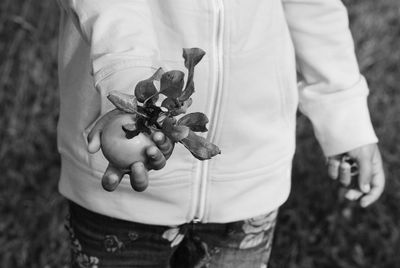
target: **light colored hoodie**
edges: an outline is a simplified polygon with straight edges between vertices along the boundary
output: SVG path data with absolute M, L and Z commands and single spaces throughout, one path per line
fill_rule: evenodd
M 59 190 L 67 198 L 95 212 L 122 219 L 150 224 L 169 225 L 193 221 L 210 222 L 228 222 L 247 218 L 268 212 L 278 207 L 287 199 L 290 189 L 291 164 L 295 146 L 295 116 L 299 102 L 301 111 L 312 120 L 316 135 L 326 156 L 338 154 L 366 144 L 377 142 L 371 123 L 367 106 L 368 87 L 359 70 L 355 56 L 353 42 L 348 26 L 347 12 L 340 0 L 109 0 L 59 0 L 62 7 L 59 56 L 60 97 L 61 103 L 58 130 L 58 144 L 62 159 L 62 167 Z M 133 191 L 128 179 L 124 179 L 115 192 L 103 191 L 100 181 L 108 163 L 100 151 L 93 155 L 88 153 L 86 137 L 94 122 L 113 107 L 106 97 L 109 91 L 118 90 L 132 94 L 136 83 L 151 76 L 159 68 L 185 70 L 181 48 L 201 47 L 207 54 L 196 68 L 194 79 L 196 90 L 190 112 L 204 112 L 210 120 L 206 137 L 221 148 L 222 153 L 207 161 L 198 161 L 181 144 L 177 144 L 165 168 L 159 171 L 150 171 L 149 188 L 140 193 Z M 303 79 L 297 84 L 295 66 Z

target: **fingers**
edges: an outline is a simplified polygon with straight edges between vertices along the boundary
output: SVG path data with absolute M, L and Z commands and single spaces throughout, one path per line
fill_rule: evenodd
M 148 171 L 145 166 L 144 163 L 140 162 L 136 162 L 131 165 L 130 179 L 131 185 L 134 190 L 140 192 L 144 191 L 148 186 Z
M 130 169 L 130 182 L 133 189 L 139 192 L 144 191 L 148 186 L 148 170 L 142 162 L 135 162 Z M 113 191 L 117 188 L 126 172 L 123 171 L 109 164 L 103 176 L 102 181 L 102 185 L 105 190 L 109 191 Z
M 121 181 L 121 180 L 123 176 L 124 175 L 122 171 L 109 164 L 102 178 L 102 185 L 105 190 L 110 192 L 115 190 Z
M 348 162 L 342 161 L 339 166 L 339 174 L 340 182 L 346 187 L 350 186 L 352 177 L 351 176 L 351 166 Z
M 333 179 L 339 178 L 340 181 L 347 189 L 345 196 L 347 200 L 359 200 L 362 207 L 367 207 L 378 199 L 381 195 L 384 189 L 385 182 L 385 178 L 382 161 L 378 146 L 375 144 L 370 144 L 355 149 L 342 156 L 336 156 L 328 158 L 328 174 Z
M 339 175 L 339 172 L 340 160 L 332 157 L 328 159 L 328 174 L 330 178 L 335 180 L 338 179 Z
M 152 135 L 152 139 L 157 146 L 165 157 L 167 159 L 169 158 L 172 153 L 174 146 L 173 142 L 168 138 L 161 132 L 154 132 Z
M 371 189 L 365 196 L 361 198 L 360 203 L 362 207 L 366 207 L 375 202 L 382 194 L 384 190 L 385 184 L 385 175 L 384 173 L 382 161 L 379 150 L 378 149 L 374 151 L 372 162 L 372 178 L 370 183 L 371 187 Z
M 335 180 L 339 179 L 340 183 L 344 186 L 346 187 L 350 186 L 351 182 L 352 175 L 351 174 L 351 166 L 348 162 L 344 161 L 342 161 L 342 157 L 340 156 L 334 156 L 328 158 L 328 163 L 327 161 L 328 167 L 328 174 L 330 178 Z
M 340 183 L 347 188 L 344 196 L 347 200 L 354 201 L 359 200 L 364 193 L 359 190 L 358 189 L 359 182 L 357 180 L 359 171 L 358 169 L 358 165 L 353 159 L 346 155 L 336 156 L 328 158 L 328 173 L 329 177 L 335 180 L 339 179 Z
M 357 160 L 359 168 L 359 176 L 358 181 L 360 190 L 364 193 L 368 193 L 371 189 L 370 185 L 372 176 L 372 170 L 371 165 L 372 167 L 372 162 L 370 159 L 373 157 L 362 156 L 357 159 Z
M 328 159 L 328 173 L 329 177 L 335 180 L 339 178 L 339 180 L 343 186 L 348 187 L 355 187 L 362 186 L 365 192 L 369 192 L 369 182 L 370 170 L 367 170 L 370 166 L 369 162 L 365 159 L 362 161 L 355 159 L 353 159 L 346 155 L 338 156 L 332 157 Z M 358 177 L 361 181 L 355 181 L 356 176 Z M 358 170 L 361 168 L 362 172 Z M 361 175 L 358 173 L 362 173 Z M 368 183 L 364 183 L 367 181 Z
M 371 191 L 369 191 L 369 193 L 363 196 L 360 201 L 360 205 L 363 207 L 366 207 L 370 205 L 376 201 L 382 195 L 384 188 L 384 183 L 378 183 L 372 185 Z M 377 181 L 384 181 L 384 179 L 382 178 L 376 178 Z
M 355 201 L 361 199 L 359 198 L 363 196 L 363 193 L 358 190 L 354 189 L 348 189 L 345 193 L 345 195 L 344 195 L 347 200 L 351 201 Z
M 98 151 L 99 151 L 101 145 L 100 134 L 101 133 L 100 130 L 97 129 L 93 131 L 93 128 L 92 130 L 89 134 L 88 139 L 88 148 L 89 153 L 95 153 Z
M 154 146 L 150 146 L 146 149 L 147 159 L 148 157 L 147 167 L 150 169 L 158 170 L 162 168 L 166 165 L 166 159 L 165 157 L 158 147 Z

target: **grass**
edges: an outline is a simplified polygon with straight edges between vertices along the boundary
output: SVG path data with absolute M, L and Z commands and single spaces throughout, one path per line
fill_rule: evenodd
M 397 88 L 400 83 L 399 69 L 400 61 L 400 3 L 396 0 L 377 1 L 371 0 L 348 0 L 344 2 L 348 7 L 360 65 L 371 87 L 369 102 L 374 125 L 377 131 L 387 171 L 387 188 L 379 202 L 367 209 L 361 209 L 338 198 L 338 186 L 327 178 L 322 154 L 314 138 L 308 120 L 299 114 L 298 135 L 298 146 L 294 163 L 292 195 L 281 210 L 271 262 L 272 268 L 328 268 L 332 267 L 349 268 L 365 267 L 388 268 L 400 267 L 400 182 L 398 178 L 400 174 L 400 118 L 400 93 Z M 59 172 L 59 158 L 56 147 L 56 126 L 58 110 L 57 77 L 56 65 L 57 51 L 58 11 L 54 0 L 3 0 L 0 4 L 0 124 L 0 166 L 2 176 L 0 184 L 0 267 L 67 267 L 69 257 L 67 239 L 63 224 L 66 213 L 66 203 L 56 190 Z

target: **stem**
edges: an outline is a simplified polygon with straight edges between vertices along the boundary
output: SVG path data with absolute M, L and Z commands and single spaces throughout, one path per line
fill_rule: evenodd
M 160 129 L 162 128 L 162 125 L 165 119 L 168 117 L 166 113 L 162 112 L 161 112 L 155 123 L 156 127 Z
M 143 103 L 144 107 L 145 106 L 147 105 L 147 101 L 148 102 L 153 98 L 160 94 L 162 92 L 156 92 L 156 93 L 146 99 Z

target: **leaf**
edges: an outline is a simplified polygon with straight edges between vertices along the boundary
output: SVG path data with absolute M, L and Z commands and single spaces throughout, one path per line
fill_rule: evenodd
M 159 98 L 159 96 L 160 92 L 156 92 L 155 94 L 148 97 L 143 103 L 143 107 L 154 106 L 157 101 Z
M 198 112 L 194 112 L 196 113 L 191 113 L 184 116 L 178 120 L 177 124 L 180 125 L 184 125 L 190 128 L 192 131 L 197 132 L 205 132 L 208 130 L 206 126 L 206 125 L 209 121 L 207 117 L 204 113 Z
M 180 141 L 188 136 L 190 131 L 188 127 L 175 125 L 175 121 L 173 118 L 167 117 L 163 122 L 162 128 L 162 132 L 173 141 L 176 142 Z
M 191 106 L 192 102 L 192 99 L 190 98 L 184 101 L 184 102 L 180 104 L 180 107 L 175 109 L 171 111 L 171 115 L 174 116 L 175 116 L 186 113 L 187 109 Z
M 157 93 L 157 90 L 152 81 L 144 80 L 138 83 L 135 88 L 135 95 L 138 101 L 142 103 L 146 100 L 151 97 Z M 154 103 L 157 100 L 153 100 Z
M 192 100 L 191 98 L 182 102 L 177 99 L 170 98 L 166 98 L 162 103 L 161 106 L 168 109 L 170 115 L 175 116 L 186 113 L 187 109 L 191 106 L 192 102 Z
M 163 69 L 160 67 L 152 76 L 151 78 L 153 78 L 153 80 L 158 81 L 160 81 L 163 74 L 165 73 Z
M 253 234 L 247 235 L 241 242 L 239 246 L 240 249 L 248 249 L 253 248 L 261 244 L 264 238 L 264 233 L 262 232 L 263 233 Z
M 137 111 L 137 101 L 135 96 L 127 94 L 117 91 L 114 90 L 109 93 L 107 97 L 118 109 L 128 113 L 136 113 Z
M 183 57 L 185 61 L 185 66 L 188 70 L 188 79 L 187 79 L 185 88 L 182 95 L 180 96 L 180 100 L 183 101 L 187 99 L 194 93 L 194 89 L 195 89 L 193 80 L 194 74 L 194 68 L 201 60 L 204 56 L 206 52 L 199 48 L 184 48 L 183 51 Z
M 162 75 L 160 83 L 160 93 L 165 95 L 168 97 L 173 98 L 177 98 L 181 96 L 184 83 L 184 73 L 181 71 L 176 70 L 172 70 L 167 72 Z
M 149 134 L 149 135 L 151 134 L 151 130 L 150 129 L 147 125 L 147 120 L 144 118 L 143 117 L 139 117 L 136 122 L 136 127 L 140 132 Z
M 192 154 L 195 157 L 200 160 L 205 160 L 210 159 L 216 155 L 221 153 L 220 149 L 215 145 L 204 138 L 196 134 L 192 131 L 190 130 L 188 136 L 180 141 Z
M 190 70 L 196 66 L 201 60 L 204 56 L 206 54 L 205 51 L 199 48 L 184 48 L 183 51 L 183 56 L 185 60 L 185 67 L 189 70 Z
M 143 108 L 144 112 L 145 110 L 147 122 L 150 124 L 148 125 L 155 124 L 157 125 L 157 120 L 159 117 L 163 112 L 160 107 L 157 106 L 153 104 L 150 104 Z
M 182 94 L 179 98 L 179 100 L 183 101 L 187 99 L 194 93 L 195 89 L 193 80 L 187 81 L 188 85 L 185 89 Z
M 154 84 L 154 81 L 159 81 L 164 71 L 161 67 L 149 78 L 138 82 L 135 88 L 135 95 L 138 101 L 142 103 L 147 99 L 153 96 L 154 96 L 153 101 L 154 102 L 156 102 L 158 97 L 157 93 L 158 91 Z
M 179 101 L 178 103 L 177 99 L 169 98 L 170 97 L 166 98 L 161 104 L 161 107 L 165 107 L 166 108 L 170 111 L 174 109 L 180 108 L 179 107 Z

